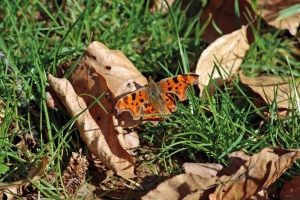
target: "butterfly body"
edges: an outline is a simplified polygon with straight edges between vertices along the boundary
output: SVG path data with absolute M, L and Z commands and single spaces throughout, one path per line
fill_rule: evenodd
M 167 114 L 168 110 L 166 106 L 165 100 L 162 94 L 163 94 L 164 91 L 163 90 L 160 86 L 160 85 L 155 83 L 151 78 L 149 81 L 148 87 L 146 87 L 146 99 L 150 102 L 152 102 L 152 105 L 154 108 L 158 113 Z
M 141 117 L 145 120 L 160 120 L 168 117 L 166 116 L 170 114 L 176 110 L 176 107 L 174 95 L 175 93 L 177 95 L 180 101 L 187 99 L 186 94 L 187 89 L 189 85 L 196 84 L 198 83 L 198 74 L 185 74 L 163 79 L 156 83 L 150 78 L 148 85 L 120 99 L 117 103 L 115 107 L 119 114 L 124 111 L 129 111 L 133 115 L 133 119 L 136 120 L 140 119 Z

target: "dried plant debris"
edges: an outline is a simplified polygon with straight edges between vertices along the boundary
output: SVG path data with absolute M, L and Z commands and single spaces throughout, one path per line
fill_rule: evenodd
M 68 193 L 74 191 L 76 191 L 86 180 L 86 174 L 88 167 L 88 162 L 85 156 L 84 156 L 79 153 L 73 152 L 68 165 L 66 169 L 64 170 L 63 175 L 63 181 L 65 188 Z

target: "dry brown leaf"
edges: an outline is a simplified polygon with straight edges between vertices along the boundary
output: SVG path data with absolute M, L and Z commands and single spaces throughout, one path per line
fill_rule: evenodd
M 138 135 L 135 131 L 131 131 L 131 132 L 124 134 L 124 141 L 126 144 L 127 149 L 132 150 L 136 149 L 139 145 L 140 144 Z
M 298 176 L 292 180 L 284 185 L 280 192 L 280 199 L 283 200 L 296 200 L 300 199 L 300 176 Z
M 258 153 L 253 155 L 246 163 L 241 165 L 239 169 L 233 175 L 229 176 L 224 175 L 220 177 L 221 184 L 216 189 L 214 193 L 209 196 L 211 200 L 243 199 L 247 199 L 261 190 L 267 187 L 281 176 L 283 172 L 289 168 L 292 164 L 300 155 L 300 150 L 286 150 L 278 148 L 271 148 L 266 147 L 262 151 Z
M 126 134 L 122 127 L 131 127 L 140 123 L 140 120 L 133 121 L 132 116 L 127 112 L 121 113 L 121 118 L 126 119 L 126 123 L 121 125 L 116 116 L 116 112 L 114 107 L 118 99 L 127 94 L 138 89 L 147 83 L 147 81 L 121 51 L 108 49 L 105 45 L 99 42 L 93 42 L 87 49 L 79 62 L 68 78 L 76 94 L 72 94 L 65 91 L 58 95 L 58 89 L 55 91 L 56 95 L 51 94 L 53 101 L 48 104 L 52 105 L 56 105 L 55 95 L 59 96 L 64 105 L 69 104 L 67 109 L 71 116 L 75 116 L 81 111 L 75 102 L 76 106 L 72 106 L 72 100 L 76 102 L 77 94 L 90 94 L 81 96 L 87 106 L 95 101 L 91 96 L 98 97 L 103 94 L 105 95 L 99 101 L 104 109 L 96 102 L 89 110 L 89 114 L 93 117 L 87 116 L 80 120 L 89 125 L 82 128 L 78 128 L 81 132 L 82 136 L 88 147 L 95 155 L 103 161 L 105 165 L 121 176 L 129 178 L 134 177 L 133 168 L 133 159 L 128 151 L 139 145 L 139 139 L 136 133 L 130 133 Z M 59 71 L 62 74 L 66 72 L 74 62 L 69 62 L 62 65 Z M 89 133 L 91 138 L 83 131 L 90 130 L 90 127 L 96 128 L 94 130 L 100 129 L 102 131 Z M 94 122 L 87 123 L 88 119 L 94 119 Z M 67 84 L 62 82 L 54 81 L 60 84 Z M 93 123 L 96 122 L 98 127 Z M 66 86 L 58 86 L 63 88 Z M 74 95 L 69 97 L 68 95 Z M 103 146 L 100 145 L 102 142 Z
M 225 168 L 218 166 L 206 164 L 196 166 L 191 164 L 191 166 L 185 165 L 185 167 L 196 172 L 202 170 L 201 174 L 207 172 L 211 174 L 205 178 L 196 174 L 184 174 L 177 176 L 162 183 L 154 190 L 150 191 L 147 195 L 142 198 L 147 199 L 202 199 L 220 200 L 235 199 L 265 199 L 278 197 L 275 186 L 268 187 L 281 176 L 284 171 L 288 169 L 296 159 L 300 157 L 300 149 L 292 150 L 286 150 L 279 148 L 270 148 L 266 147 L 260 152 L 251 156 L 246 155 L 244 152 L 234 152 L 230 154 L 229 161 L 229 167 Z M 214 168 L 212 174 L 210 169 L 207 168 Z M 217 172 L 216 176 L 212 177 Z
M 262 17 L 268 24 L 273 26 L 279 29 L 285 29 L 289 30 L 290 34 L 294 36 L 296 36 L 297 32 L 297 28 L 299 27 L 300 21 L 300 15 L 299 11 L 298 14 L 282 19 L 278 19 L 279 13 L 280 11 L 284 9 L 292 6 L 298 3 L 300 3 L 300 0 L 267 0 L 269 1 L 263 0 L 258 0 L 257 3 L 257 14 L 262 16 Z
M 150 9 L 150 13 L 154 13 L 161 10 L 161 13 L 164 13 L 168 11 L 168 7 L 166 1 L 167 1 L 170 6 L 171 7 L 175 1 L 176 0 L 155 0 L 151 8 Z
M 105 92 L 107 100 L 102 99 L 101 103 L 104 105 L 108 113 L 112 113 L 117 119 L 114 107 L 118 99 L 140 88 L 149 82 L 147 80 L 126 57 L 121 51 L 108 49 L 104 44 L 95 41 L 90 44 L 80 62 L 79 66 L 73 72 L 69 79 L 74 88 L 77 93 L 88 93 L 97 96 L 104 92 Z M 99 106 L 95 105 L 89 110 L 94 119 L 102 118 L 100 121 L 96 120 L 97 124 L 101 127 L 103 123 L 109 123 L 106 121 L 111 121 L 111 117 L 107 117 L 103 118 L 106 114 L 103 109 L 99 109 Z M 123 127 L 133 127 L 141 123 L 141 120 L 133 120 L 131 114 L 128 112 L 123 112 L 118 117 L 118 119 L 127 119 L 123 121 Z M 123 128 L 117 125 L 119 124 L 118 120 L 112 120 L 113 123 L 119 133 L 123 133 Z M 84 99 L 88 105 L 94 100 L 88 97 L 84 97 Z M 106 134 L 103 128 L 102 130 L 103 134 Z M 84 71 L 83 71 L 79 68 L 84 68 Z
M 255 16 L 255 13 L 252 8 L 250 4 L 245 0 L 239 0 L 238 2 L 240 14 L 239 23 L 237 23 L 235 9 L 235 0 L 210 0 L 204 10 L 202 14 L 200 19 L 203 24 L 207 21 L 208 17 L 211 16 L 211 21 L 208 25 L 201 37 L 205 42 L 211 43 L 221 36 L 219 32 L 215 28 L 212 22 L 213 20 L 216 25 L 222 32 L 223 36 L 239 29 L 240 25 L 246 25 L 249 23 L 244 13 L 250 12 L 252 16 Z M 251 29 L 247 29 L 247 37 L 250 44 L 254 41 L 254 37 L 253 33 Z M 253 21 L 253 26 L 256 27 L 257 21 Z
M 148 83 L 147 79 L 143 76 L 125 55 L 121 51 L 117 50 L 112 50 L 108 49 L 105 45 L 100 42 L 95 41 L 90 44 L 82 58 L 83 63 L 87 64 L 91 69 L 89 70 L 95 70 L 96 73 L 104 77 L 108 86 L 108 87 L 115 97 L 129 93 L 135 91 L 143 86 Z
M 181 199 L 192 193 L 197 193 L 197 197 L 201 196 L 205 191 L 211 188 L 216 186 L 218 178 L 215 178 L 217 177 L 207 179 L 195 174 L 187 173 L 189 174 L 184 174 L 178 175 L 158 185 L 156 189 L 153 190 L 148 193 L 141 199 L 146 200 L 155 200 L 159 199 L 161 200 L 166 199 L 166 200 L 170 199 L 174 200 L 179 199 Z
M 202 53 L 197 64 L 196 73 L 200 75 L 199 80 L 200 97 L 204 97 L 204 87 L 209 85 L 208 89 L 209 94 L 214 94 L 214 87 L 212 83 L 209 86 L 210 76 L 218 83 L 216 84 L 221 84 L 223 79 L 227 78 L 226 73 L 231 74 L 236 72 L 240 66 L 246 53 L 249 48 L 249 45 L 246 36 L 246 28 L 244 25 L 241 29 L 234 32 L 230 34 L 222 36 L 213 43 L 205 50 Z M 214 69 L 214 61 L 217 65 L 218 61 L 224 69 L 219 70 L 223 76 L 220 76 L 217 69 Z
M 123 135 L 116 133 L 112 120 L 108 117 L 112 117 L 110 113 L 108 114 L 102 111 L 105 114 L 98 114 L 103 110 L 96 107 L 96 109 L 91 109 L 79 115 L 76 121 L 76 126 L 79 130 L 81 137 L 88 147 L 91 152 L 102 161 L 104 165 L 113 170 L 118 175 L 129 178 L 134 176 L 133 158 L 131 156 L 120 143 L 120 139 Z M 71 116 L 74 117 L 81 113 L 86 107 L 86 103 L 89 104 L 93 102 L 93 99 L 87 99 L 86 102 L 74 92 L 73 86 L 65 79 L 60 79 L 56 78 L 51 75 L 48 75 L 48 80 L 53 90 L 54 90 L 61 100 Z M 82 76 L 75 76 L 76 73 L 71 74 L 71 80 L 73 80 L 74 88 L 77 85 L 79 89 L 83 89 L 80 93 L 84 93 L 84 89 L 88 93 L 91 89 L 95 89 L 99 94 L 95 94 L 96 97 L 100 95 L 99 88 L 102 88 L 106 86 L 103 78 L 98 82 L 93 80 L 101 77 L 97 75 L 94 75 L 94 79 L 92 78 L 86 80 L 94 83 L 91 88 L 82 82 L 81 78 L 89 75 L 86 71 L 90 70 L 84 64 L 79 64 L 75 71 L 77 70 L 82 72 Z M 101 98 L 103 106 L 112 107 L 107 100 L 107 98 Z M 92 117 L 90 113 L 94 111 L 95 115 L 100 117 Z M 97 125 L 94 119 L 98 120 Z M 100 85 L 101 81 L 104 85 L 104 86 Z M 102 133 L 106 131 L 106 136 Z M 97 103 L 93 105 L 99 106 Z M 80 88 L 83 86 L 87 88 Z M 110 114 L 110 116 L 105 116 Z
M 254 102 L 257 107 L 263 107 L 263 106 L 272 104 L 275 100 L 278 108 L 285 109 L 283 110 L 279 110 L 279 116 L 284 117 L 288 114 L 287 110 L 293 109 L 291 105 L 295 105 L 295 109 L 297 104 L 294 102 L 296 98 L 295 97 L 295 92 L 292 86 L 292 83 L 288 83 L 280 77 L 260 76 L 261 77 L 249 78 L 245 76 L 244 76 L 242 72 L 239 73 L 242 83 L 247 85 L 255 92 L 259 94 L 262 99 L 263 99 L 264 103 L 262 102 L 256 101 Z M 300 92 L 300 89 L 298 85 L 297 87 L 297 91 Z M 268 113 L 263 111 L 265 115 Z
M 208 179 L 213 177 L 217 175 L 217 174 L 223 167 L 223 166 L 219 164 L 207 163 L 184 163 L 182 166 L 186 174 L 187 173 L 191 173 L 196 174 Z
M 62 110 L 65 109 L 62 103 L 55 93 L 54 92 L 50 90 L 51 91 L 47 90 L 49 91 L 46 91 L 46 96 L 47 100 L 46 104 L 47 102 L 47 107 L 52 108 L 52 109 L 57 108 Z

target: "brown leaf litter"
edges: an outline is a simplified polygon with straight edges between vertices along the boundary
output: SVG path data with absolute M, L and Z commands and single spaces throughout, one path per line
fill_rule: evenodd
M 250 198 L 254 199 L 261 198 L 273 198 L 272 194 L 265 193 L 265 189 L 280 177 L 293 163 L 300 155 L 300 150 L 287 150 L 279 148 L 270 148 L 266 147 L 261 152 L 257 153 L 250 157 L 241 152 L 234 152 L 229 155 L 229 167 L 223 168 L 215 164 L 186 164 L 183 166 L 187 172 L 195 171 L 198 174 L 192 173 L 188 173 L 179 175 L 164 182 L 157 186 L 157 188 L 151 191 L 146 195 L 142 199 L 196 199 L 226 200 L 229 199 L 246 199 Z M 197 166 L 200 168 L 196 170 Z

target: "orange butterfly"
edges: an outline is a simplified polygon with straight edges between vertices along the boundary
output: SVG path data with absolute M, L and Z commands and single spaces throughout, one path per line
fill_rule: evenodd
M 199 75 L 190 73 L 191 74 L 185 74 L 163 79 L 156 83 L 151 79 L 150 79 L 148 84 L 140 89 L 137 90 L 120 99 L 115 106 L 119 114 L 124 111 L 129 111 L 132 115 L 134 120 L 138 120 L 142 117 L 143 120 L 153 121 L 158 120 L 165 118 L 170 114 L 176 110 L 176 106 L 175 101 L 173 94 L 176 94 L 181 102 L 187 98 L 186 94 L 188 86 L 194 84 L 198 84 Z

